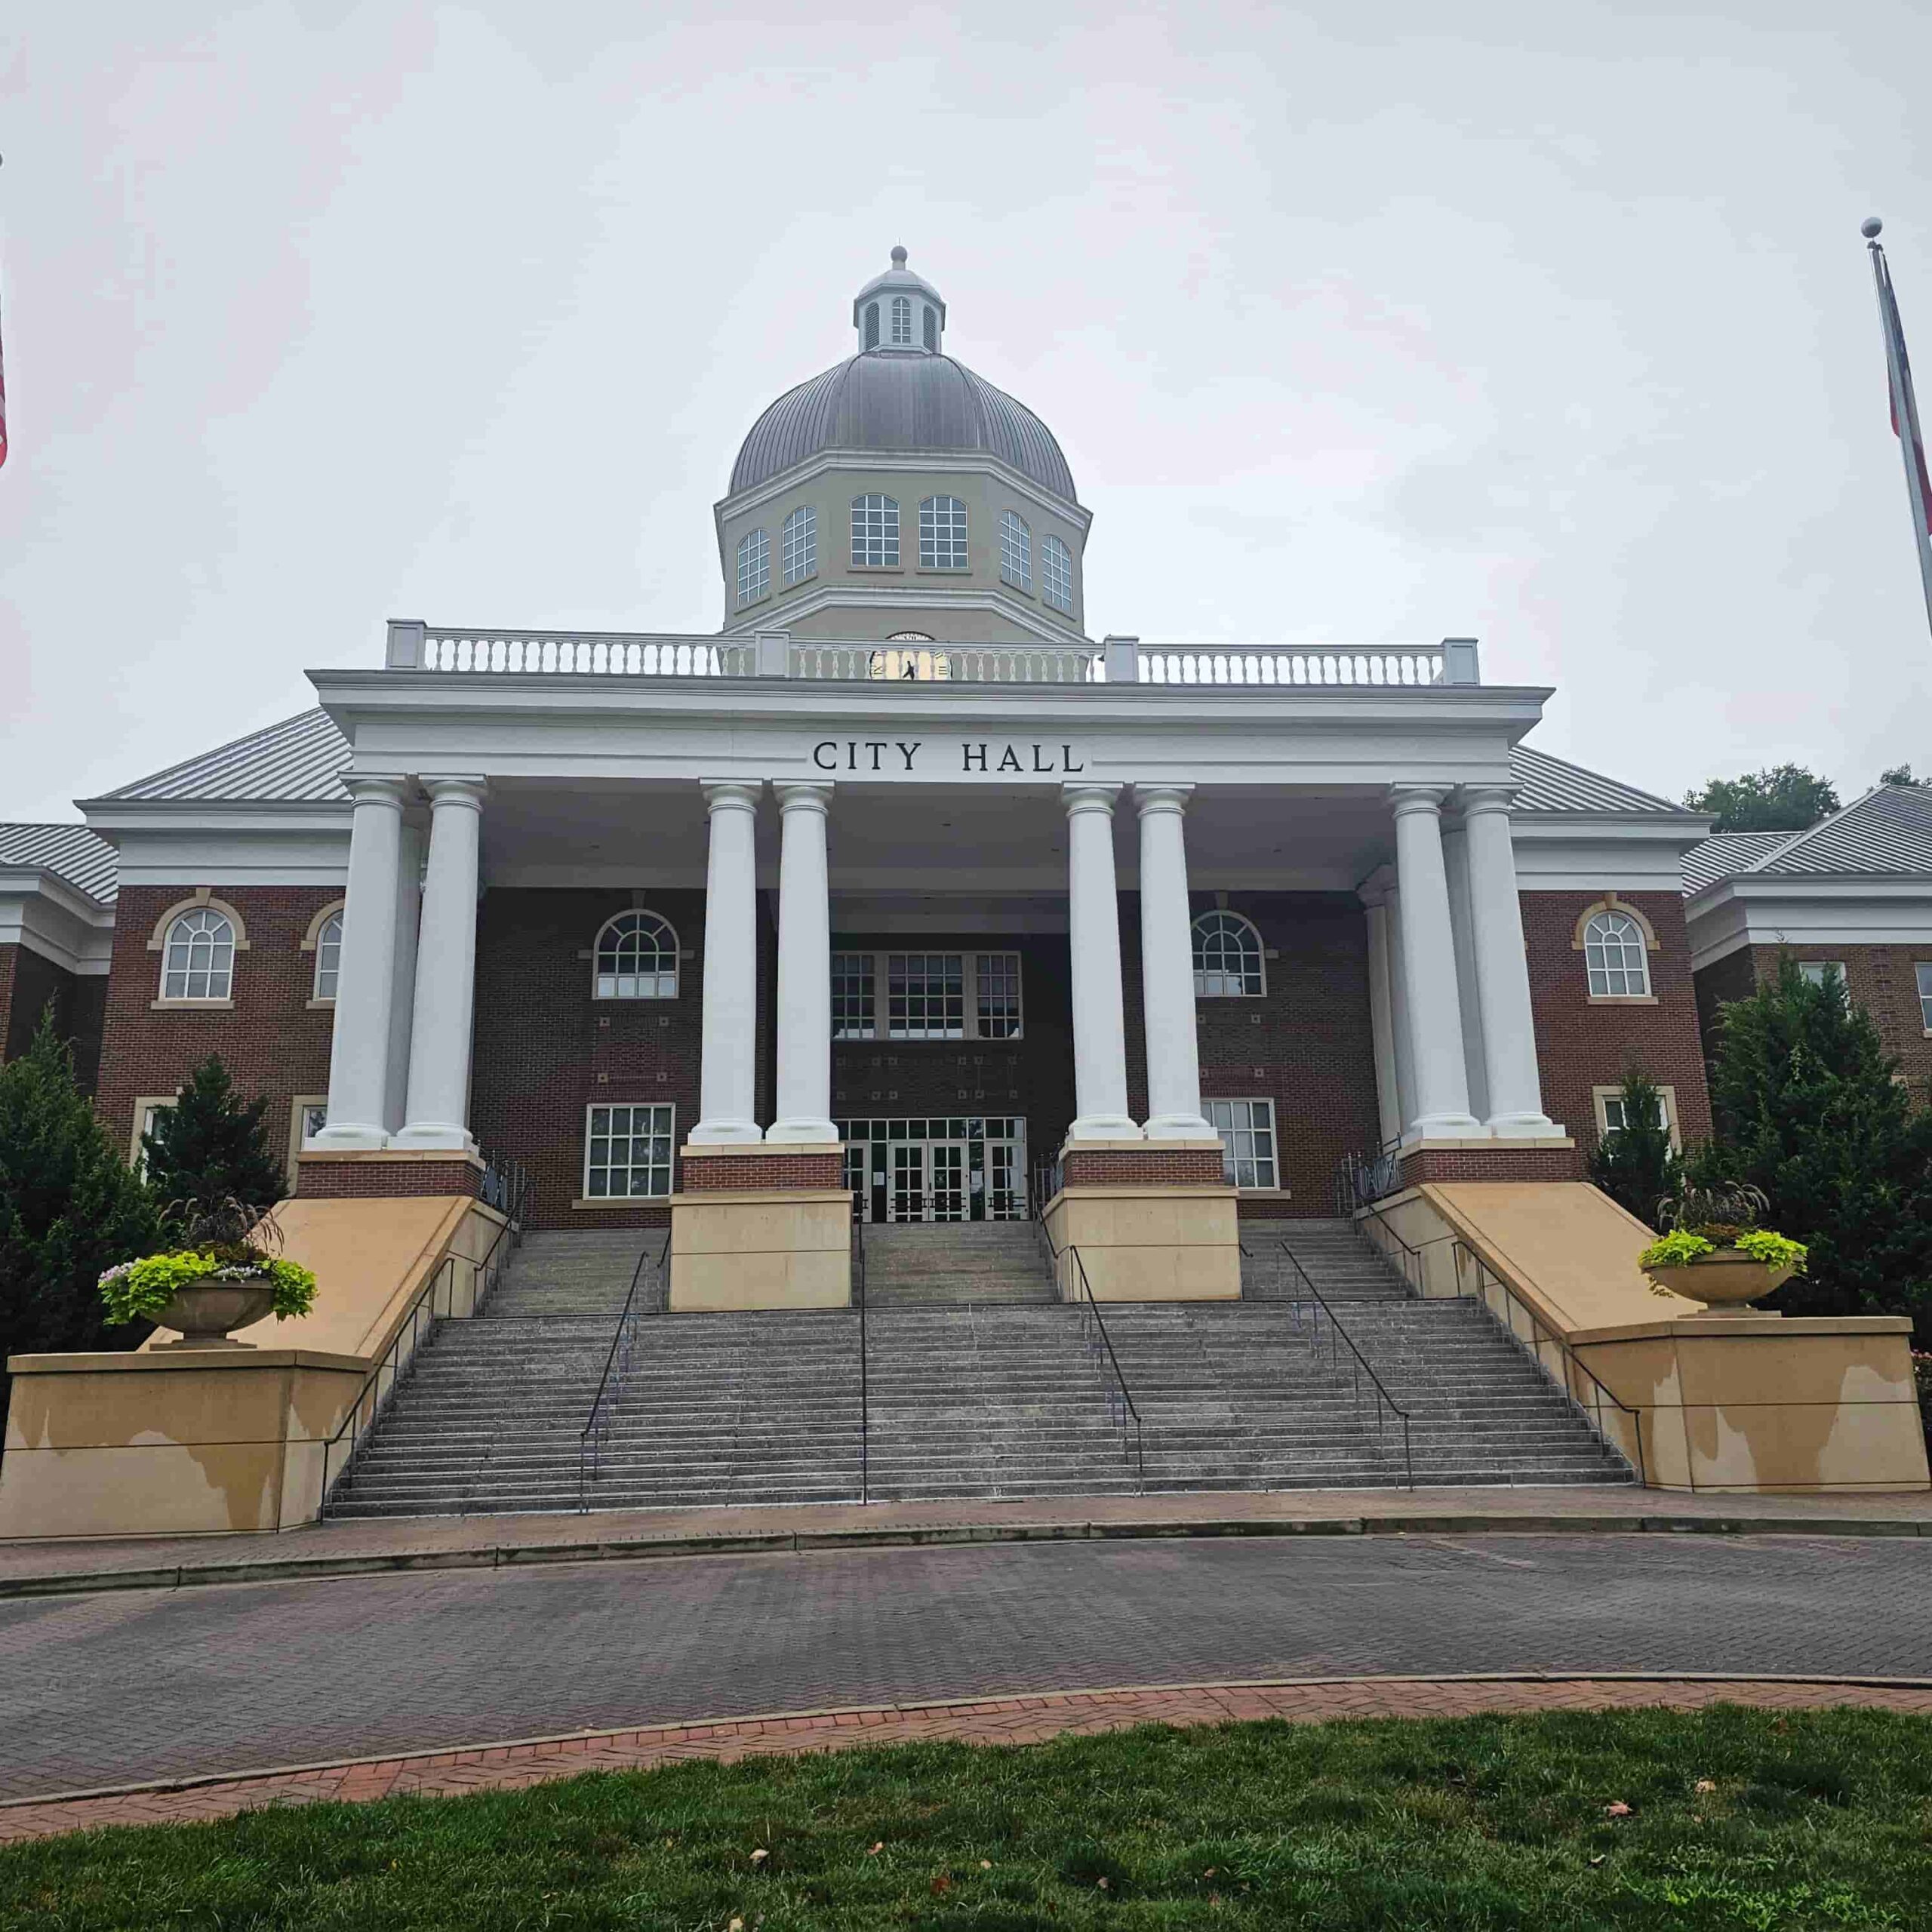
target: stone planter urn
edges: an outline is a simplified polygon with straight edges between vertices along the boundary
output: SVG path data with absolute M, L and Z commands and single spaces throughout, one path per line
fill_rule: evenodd
M 1762 1312 L 1749 1304 L 1774 1291 L 1792 1275 L 1792 1268 L 1763 1263 L 1735 1249 L 1721 1249 L 1689 1263 L 1654 1266 L 1647 1270 L 1649 1278 L 1663 1288 L 1704 1305 L 1696 1318 L 1743 1315 Z
M 232 1339 L 231 1331 L 253 1324 L 272 1312 L 275 1292 L 273 1284 L 264 1276 L 229 1281 L 205 1280 L 177 1287 L 171 1301 L 153 1317 L 158 1326 L 178 1331 L 181 1340 L 154 1345 L 158 1350 L 252 1349 L 256 1345 Z

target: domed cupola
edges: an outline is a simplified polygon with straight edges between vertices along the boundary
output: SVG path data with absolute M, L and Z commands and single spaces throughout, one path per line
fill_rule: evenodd
M 931 285 L 906 268 L 907 250 L 901 245 L 891 249 L 892 268 L 865 285 L 854 302 L 853 319 L 860 352 L 880 349 L 936 355 L 942 349 L 946 316 L 945 303 Z

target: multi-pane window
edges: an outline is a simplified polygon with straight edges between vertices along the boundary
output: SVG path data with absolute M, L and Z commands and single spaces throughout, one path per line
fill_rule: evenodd
M 1932 963 L 1917 963 L 1915 968 L 1918 999 L 1921 1008 L 1922 1027 L 1927 1034 L 1932 1034 Z
M 666 921 L 653 912 L 639 910 L 622 914 L 609 921 L 599 933 L 595 949 L 594 995 L 599 999 L 670 998 L 678 995 L 678 950 L 675 933 Z
M 893 298 L 891 310 L 891 341 L 894 346 L 910 346 L 913 340 L 911 303 L 909 298 L 902 295 Z
M 594 1105 L 587 1109 L 584 1197 L 589 1199 L 666 1196 L 671 1192 L 673 1106 L 666 1104 Z
M 1238 1189 L 1274 1189 L 1278 1186 L 1273 1102 L 1265 1100 L 1204 1100 L 1204 1112 L 1223 1142 L 1225 1177 Z
M 1620 1133 L 1629 1124 L 1630 1118 L 1623 1093 L 1605 1094 L 1601 1100 L 1605 1134 Z M 1660 1090 L 1656 1095 L 1656 1124 L 1666 1128 L 1669 1125 L 1669 1111 L 1664 1094 Z
M 927 569 L 965 569 L 968 565 L 968 523 L 966 504 L 955 497 L 945 496 L 924 499 L 919 507 L 920 564 Z
M 322 923 L 315 939 L 316 959 L 312 996 L 317 1001 L 334 1000 L 337 995 L 343 934 L 343 915 L 340 912 L 331 914 Z
M 1825 985 L 1829 976 L 1835 975 L 1841 984 L 1844 983 L 1844 976 L 1842 964 L 1836 961 L 1806 961 L 1800 963 L 1799 970 L 1801 977 L 1810 983 L 1820 986 Z
M 769 588 L 769 541 L 767 532 L 762 528 L 749 532 L 740 540 L 737 549 L 737 600 L 742 604 L 753 601 L 765 595 Z
M 1589 994 L 1595 998 L 1647 997 L 1650 992 L 1644 932 L 1635 919 L 1624 912 L 1612 909 L 1594 914 L 1584 928 L 1584 948 Z
M 1045 603 L 1066 613 L 1072 608 L 1072 578 L 1070 550 L 1058 537 L 1049 534 L 1043 538 L 1041 547 L 1041 593 Z
M 896 500 L 882 494 L 866 494 L 854 500 L 851 507 L 853 565 L 863 567 L 897 567 L 900 563 L 899 509 Z
M 1017 1037 L 1021 1031 L 1020 974 L 1020 955 L 1017 953 L 982 953 L 976 956 L 975 974 L 976 1003 L 978 1035 L 983 1038 L 1007 1038 Z
M 1195 991 L 1198 997 L 1260 997 L 1265 992 L 1263 947 L 1257 932 L 1249 921 L 1236 914 L 1218 909 L 1201 915 L 1192 923 L 1192 947 Z
M 955 1039 L 964 1037 L 964 958 L 960 954 L 894 953 L 888 955 L 888 1038 L 897 1040 Z
M 1026 521 L 1011 510 L 1001 512 L 999 528 L 1001 574 L 1004 580 L 1023 589 L 1030 589 L 1032 580 L 1030 531 Z
M 795 509 L 784 521 L 781 531 L 781 558 L 784 583 L 788 587 L 816 574 L 816 508 L 806 505 Z
M 863 1040 L 876 1038 L 876 982 L 875 956 L 868 953 L 835 953 L 832 955 L 831 978 L 833 1038 L 838 1039 Z
M 235 931 L 228 918 L 205 906 L 184 913 L 170 924 L 165 943 L 162 997 L 171 1000 L 225 1000 L 231 997 Z

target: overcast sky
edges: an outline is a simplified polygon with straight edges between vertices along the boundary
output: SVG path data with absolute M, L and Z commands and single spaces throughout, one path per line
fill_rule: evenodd
M 1724 7 L 1383 4 L 1162 8 L 648 7 L 634 4 L 215 6 L 15 0 L 0 30 L 0 300 L 12 453 L 0 475 L 0 817 L 35 819 L 307 706 L 305 666 L 379 663 L 383 619 L 679 631 L 715 629 L 722 600 L 710 513 L 743 433 L 772 396 L 851 352 L 850 298 L 899 241 L 949 300 L 948 349 L 1048 420 L 1096 518 L 1087 554 L 1088 629 L 1157 639 L 1358 645 L 1479 635 L 1486 679 L 1557 688 L 1535 743 L 1661 792 L 1789 758 L 1827 772 L 1848 797 L 1900 759 L 1932 768 L 1932 660 L 1859 220 L 1884 214 L 1907 328 L 1932 386 L 1932 11 L 1921 5 L 1758 0 Z

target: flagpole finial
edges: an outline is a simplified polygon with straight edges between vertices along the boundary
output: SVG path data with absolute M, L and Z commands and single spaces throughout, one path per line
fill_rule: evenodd
M 1883 223 L 1880 218 L 1875 216 L 1866 218 L 1861 224 L 1860 234 L 1869 241 L 1877 238 L 1882 231 Z

